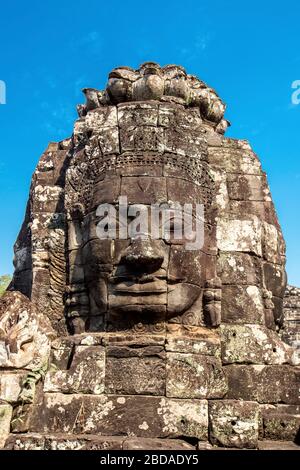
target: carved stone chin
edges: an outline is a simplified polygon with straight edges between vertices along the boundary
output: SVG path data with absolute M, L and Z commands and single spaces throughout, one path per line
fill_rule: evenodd
M 284 305 L 290 322 L 283 319 L 283 301 L 286 287 L 285 245 L 265 174 L 257 157 L 248 142 L 222 136 L 230 123 L 224 118 L 225 106 L 214 90 L 179 66 L 148 62 L 135 69 L 119 67 L 110 72 L 106 90 L 84 89 L 86 103 L 79 106 L 72 138 L 50 144 L 42 156 L 34 173 L 24 222 L 15 246 L 15 273 L 9 290 L 0 301 L 0 446 L 13 449 L 156 449 L 264 448 L 271 441 L 287 442 L 286 447 L 294 448 L 291 441 L 299 440 L 299 353 L 280 338 L 297 340 L 295 316 L 299 292 L 290 288 Z

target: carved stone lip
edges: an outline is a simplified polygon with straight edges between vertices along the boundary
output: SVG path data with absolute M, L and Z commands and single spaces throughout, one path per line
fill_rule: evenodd
M 118 294 L 122 294 L 124 293 L 133 295 L 150 294 L 157 294 L 166 293 L 168 289 L 166 280 L 159 280 L 157 279 L 153 281 L 144 282 L 140 283 L 135 281 L 129 280 L 124 280 L 117 284 L 113 284 L 112 289 L 113 293 Z
M 165 273 L 163 274 L 141 274 L 140 276 L 136 275 L 125 274 L 115 275 L 110 277 L 110 282 L 112 285 L 116 285 L 122 283 L 127 284 L 125 285 L 138 284 L 146 284 L 156 282 L 166 282 L 167 278 L 166 274 Z

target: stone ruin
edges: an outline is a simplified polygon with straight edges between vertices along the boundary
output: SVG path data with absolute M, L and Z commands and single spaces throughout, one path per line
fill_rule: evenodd
M 223 137 L 229 122 L 224 118 L 225 106 L 214 90 L 179 66 L 145 63 L 137 70 L 122 66 L 111 71 L 106 90 L 85 89 L 86 104 L 78 106 L 79 115 L 71 138 L 50 145 L 40 159 L 33 176 L 25 219 L 15 246 L 15 271 L 12 283 L 0 303 L 0 445 L 8 449 L 201 449 L 227 448 L 299 449 L 300 399 L 300 371 L 297 350 L 282 340 L 289 338 L 283 315 L 283 301 L 286 288 L 285 245 L 265 174 L 258 158 L 247 141 Z M 111 204 L 118 213 L 120 196 L 126 196 L 130 205 L 148 206 L 159 203 L 202 204 L 204 208 L 204 243 L 201 249 L 187 250 L 183 239 L 143 236 L 124 239 L 100 239 L 97 233 L 99 204 Z M 294 290 L 285 298 L 285 308 L 295 308 Z

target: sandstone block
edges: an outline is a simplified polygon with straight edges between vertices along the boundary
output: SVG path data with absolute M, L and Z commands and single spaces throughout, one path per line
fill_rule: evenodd
M 270 192 L 266 186 L 264 177 L 256 175 L 245 175 L 229 174 L 227 178 L 228 190 L 230 199 L 235 200 L 261 201 L 270 200 Z
M 264 221 L 263 225 L 262 236 L 262 249 L 263 255 L 266 260 L 271 263 L 277 264 L 281 264 L 280 241 L 280 236 L 277 227 Z
M 95 133 L 99 132 L 101 127 L 109 128 L 110 127 L 115 127 L 118 125 L 117 114 L 117 108 L 113 106 L 108 107 L 103 107 L 92 110 L 88 112 L 86 116 L 85 121 L 86 130 L 90 131 L 94 131 Z
M 62 203 L 63 191 L 61 187 L 55 186 L 44 186 L 38 185 L 34 188 L 34 192 L 32 196 L 33 200 L 33 204 L 32 211 L 38 213 L 57 213 L 61 212 L 62 207 Z
M 209 406 L 210 436 L 212 441 L 226 447 L 247 448 L 256 448 L 258 444 L 258 429 L 259 407 L 257 403 L 249 401 L 222 400 L 220 401 L 210 401 Z
M 227 391 L 227 385 L 225 376 L 221 365 L 221 361 L 213 357 L 196 354 L 167 353 L 167 363 L 166 394 L 167 397 L 184 398 L 223 398 Z
M 164 128 L 160 143 L 158 150 L 166 152 L 170 152 L 185 156 L 186 155 L 195 158 L 199 158 L 206 159 L 206 150 L 205 139 L 199 132 L 191 131 L 187 134 L 186 129 L 177 128 L 176 130 L 172 128 Z
M 246 253 L 236 252 L 220 252 L 217 261 L 217 269 L 218 275 L 221 279 L 223 285 L 253 285 L 258 287 L 262 285 L 262 275 L 261 260 L 257 257 Z
M 169 451 L 175 450 L 180 451 L 195 450 L 194 446 L 193 446 L 182 440 L 176 439 L 165 439 L 143 438 L 130 438 L 125 440 L 123 446 L 123 450 L 143 450 L 141 451 L 150 450 L 171 450 Z
M 103 155 L 119 154 L 120 150 L 119 131 L 119 130 L 117 126 L 115 127 L 104 127 L 100 128 L 98 135 L 98 141 L 100 149 Z
M 71 366 L 69 370 L 60 370 L 48 372 L 45 378 L 44 389 L 45 392 L 83 393 L 101 394 L 104 390 L 105 362 L 105 353 L 103 347 L 95 346 L 77 346 Z
M 266 262 L 263 265 L 264 281 L 266 289 L 272 292 L 273 296 L 280 297 L 278 298 L 283 298 L 286 287 L 287 280 L 285 271 L 284 266 Z
M 224 168 L 229 173 L 243 174 L 252 175 L 256 175 L 260 176 L 262 174 L 261 165 L 259 160 L 257 156 L 251 150 L 248 143 L 248 148 L 238 148 L 235 142 L 234 146 L 237 148 L 230 148 L 232 142 L 229 141 L 229 139 L 225 139 L 224 145 L 225 144 L 223 148 L 213 147 L 209 147 L 208 150 L 209 163 L 219 168 Z
M 140 127 L 120 128 L 120 138 L 121 148 L 122 152 L 129 151 L 158 151 L 162 149 L 163 137 L 163 129 L 150 126 L 144 126 Z
M 0 400 L 6 401 L 10 403 L 17 403 L 22 387 L 22 383 L 25 377 L 26 373 L 18 373 L 0 372 Z
M 261 411 L 263 426 L 263 439 L 279 441 L 281 440 L 286 441 L 298 441 L 299 437 L 300 423 L 300 406 L 286 405 L 279 405 L 272 406 L 269 405 L 261 406 Z
M 166 347 L 165 345 L 166 351 L 183 353 L 202 354 L 208 356 L 220 357 L 221 349 L 220 337 L 215 331 L 203 327 L 179 325 L 180 324 L 168 324 L 167 328 Z
M 5 443 L 10 431 L 10 424 L 12 416 L 12 406 L 8 404 L 0 403 L 0 449 L 4 447 Z
M 141 348 L 132 348 L 124 346 L 116 346 L 107 347 L 106 370 L 105 387 L 106 393 L 133 395 L 137 394 L 154 395 L 164 395 L 166 383 L 165 358 L 164 350 L 162 346 L 148 346 Z
M 226 172 L 223 170 L 218 169 L 214 168 L 211 172 L 214 178 L 215 192 L 215 199 L 219 209 L 219 213 L 225 213 L 228 208 L 229 199 L 228 192 L 226 177 Z
M 300 450 L 300 446 L 290 441 L 282 442 L 284 441 L 265 440 L 263 441 L 259 441 L 258 445 L 258 449 L 261 450 L 265 450 L 272 451 L 276 450 L 283 451 L 293 451 Z
M 234 220 L 219 219 L 217 225 L 217 245 L 220 251 L 232 251 L 254 253 L 260 257 L 262 254 L 261 240 L 262 232 L 261 224 L 258 219 L 248 220 L 244 220 L 232 219 Z
M 264 307 L 261 290 L 256 286 L 237 285 L 233 286 L 225 285 L 222 290 L 222 321 L 226 323 L 244 324 L 249 323 L 264 324 L 265 320 L 264 313 Z
M 60 432 L 76 434 L 121 435 L 130 435 L 140 437 L 170 437 L 174 438 L 181 437 L 194 437 L 200 440 L 207 440 L 208 414 L 206 400 L 179 400 L 161 397 L 139 396 L 121 396 L 111 395 L 107 396 L 79 395 L 66 395 L 58 393 L 45 393 L 44 402 L 32 417 L 30 427 L 31 432 Z
M 157 126 L 158 120 L 158 104 L 137 103 L 135 104 L 131 103 L 127 103 L 118 107 L 118 121 L 120 128 L 130 128 L 138 126 Z
M 25 434 L 10 435 L 7 440 L 5 448 L 8 450 L 47 450 L 45 451 L 54 450 L 87 450 L 89 451 L 94 450 L 121 450 L 124 439 L 124 437 L 97 436 L 85 435 L 79 435 L 75 437 L 67 434 L 42 434 L 29 433 Z
M 91 205 L 90 209 L 96 209 L 101 204 L 112 204 L 117 202 L 120 194 L 121 182 L 121 178 L 117 176 L 116 177 L 112 177 L 108 180 L 100 181 L 94 185 L 93 192 L 93 199 L 92 197 L 93 204 L 93 208 Z
M 222 360 L 223 364 L 237 363 L 262 364 L 283 364 L 292 362 L 294 350 L 281 340 L 275 332 L 271 331 L 263 325 L 254 325 L 221 325 L 220 328 L 222 343 Z
M 68 366 L 73 349 L 74 345 L 72 338 L 61 338 L 52 342 L 51 346 L 50 365 L 54 365 L 58 369 L 67 370 Z
M 232 399 L 243 400 L 255 400 L 261 403 L 270 403 L 300 404 L 300 378 L 299 367 L 286 365 L 229 365 L 223 368 L 228 378 L 228 392 L 227 397 Z

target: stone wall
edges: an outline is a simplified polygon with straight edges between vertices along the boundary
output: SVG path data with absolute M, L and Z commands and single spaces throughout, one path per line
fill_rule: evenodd
M 296 368 L 289 365 L 288 348 L 283 349 L 274 332 L 267 338 L 262 328 L 257 326 L 253 339 L 251 335 L 252 327 L 240 326 L 223 327 L 220 331 L 207 332 L 205 328 L 193 327 L 181 328 L 174 325 L 165 335 L 150 335 L 87 334 L 64 337 L 53 341 L 48 370 L 43 377 L 36 377 L 37 384 L 34 395 L 28 392 L 24 384 L 28 378 L 28 370 L 21 370 L 17 373 L 1 372 L 1 385 L 2 411 L 6 417 L 7 434 L 11 422 L 11 434 L 6 443 L 7 448 L 15 449 L 104 448 L 143 448 L 148 445 L 157 448 L 213 448 L 217 446 L 233 448 L 255 448 L 263 446 L 265 441 L 297 441 L 298 436 L 300 404 Z M 264 347 L 259 341 L 264 338 Z
M 300 351 L 300 288 L 288 285 L 287 287 L 284 299 L 283 318 L 283 325 L 281 334 L 284 341 L 296 348 Z

